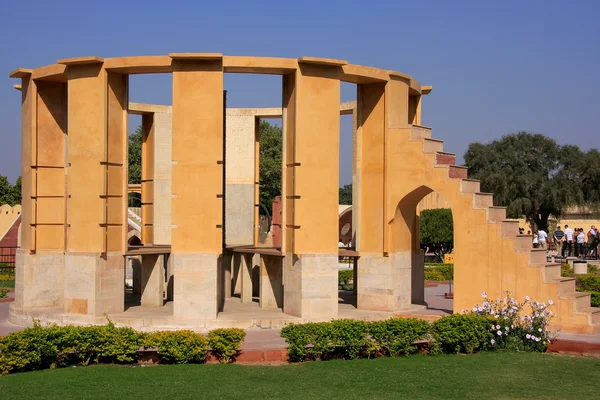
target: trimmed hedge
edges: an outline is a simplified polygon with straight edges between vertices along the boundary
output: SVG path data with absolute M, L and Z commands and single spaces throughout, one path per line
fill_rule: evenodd
M 413 354 L 419 351 L 434 355 L 442 353 L 471 353 L 498 349 L 490 344 L 494 336 L 490 330 L 491 320 L 484 316 L 473 314 L 455 314 L 443 317 L 432 323 L 414 318 L 394 318 L 381 321 L 369 322 L 354 320 L 335 320 L 331 322 L 299 324 L 289 325 L 282 329 L 281 335 L 287 341 L 289 361 L 296 362 L 316 360 L 368 358 L 374 356 L 390 356 L 394 357 Z M 535 351 L 544 351 L 541 348 L 528 347 L 524 350 Z M 416 344 L 420 341 L 425 341 L 419 350 Z
M 238 353 L 245 336 L 244 330 L 236 329 L 219 329 L 209 332 L 209 337 L 186 330 L 174 331 L 161 331 L 150 333 L 139 332 L 127 327 L 116 327 L 110 322 L 103 326 L 61 326 L 51 325 L 44 328 L 37 323 L 32 327 L 0 338 L 0 374 L 5 375 L 11 373 L 37 370 L 75 365 L 84 365 L 103 363 L 129 364 L 137 361 L 140 349 L 157 349 L 160 363 L 204 363 L 210 350 L 221 362 L 230 362 L 233 356 Z M 213 351 L 210 346 L 215 346 Z
M 433 263 L 425 263 L 424 274 L 424 279 L 430 281 L 445 281 L 453 279 L 453 270 L 454 266 L 453 264 Z

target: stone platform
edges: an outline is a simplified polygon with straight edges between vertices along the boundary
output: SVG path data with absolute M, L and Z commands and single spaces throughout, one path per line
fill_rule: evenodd
M 219 313 L 216 319 L 208 320 L 186 320 L 173 318 L 173 302 L 165 302 L 164 307 L 144 307 L 131 302 L 125 312 L 109 314 L 105 316 L 95 316 L 71 314 L 64 313 L 62 309 L 52 308 L 45 308 L 25 311 L 11 307 L 8 319 L 10 323 L 22 326 L 31 326 L 33 317 L 43 323 L 55 323 L 61 325 L 71 324 L 76 325 L 105 324 L 108 318 L 118 326 L 128 326 L 141 331 L 189 329 L 199 332 L 205 332 L 212 329 L 235 327 L 245 329 L 279 329 L 291 323 L 322 322 L 331 320 L 331 318 L 300 318 L 284 314 L 280 308 L 260 308 L 256 298 L 252 303 L 242 303 L 239 298 L 233 297 L 225 301 L 223 311 Z M 370 321 L 387 319 L 394 316 L 418 316 L 428 318 L 436 318 L 447 313 L 438 309 L 427 309 L 426 306 L 414 305 L 411 308 L 394 312 L 380 312 L 355 309 L 355 296 L 346 291 L 340 291 L 337 319 L 345 318 Z

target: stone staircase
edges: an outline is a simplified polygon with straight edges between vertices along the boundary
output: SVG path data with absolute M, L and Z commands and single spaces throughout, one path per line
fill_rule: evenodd
M 511 256 L 516 260 L 515 281 L 511 282 L 516 296 L 522 301 L 527 293 L 533 300 L 542 301 L 554 300 L 555 304 L 552 309 L 554 316 L 551 322 L 553 326 L 567 332 L 593 334 L 600 334 L 600 308 L 590 307 L 591 293 L 576 292 L 575 278 L 561 277 L 561 264 L 548 263 L 545 249 L 533 249 L 531 236 L 519 234 L 518 221 L 506 219 L 506 208 L 493 206 L 493 194 L 481 192 L 480 181 L 468 178 L 467 167 L 456 165 L 456 155 L 443 151 L 443 141 L 432 138 L 430 128 L 413 125 L 410 130 L 410 141 L 415 144 L 422 143 L 422 152 L 431 162 L 434 169 L 447 169 L 447 180 L 460 180 L 460 191 L 463 196 L 472 196 L 472 209 L 487 210 L 487 224 L 499 226 L 497 230 L 498 249 L 515 253 Z

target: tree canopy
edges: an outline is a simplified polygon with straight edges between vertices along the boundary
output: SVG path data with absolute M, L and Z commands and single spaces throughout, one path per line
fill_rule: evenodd
M 450 209 L 434 209 L 430 210 L 423 210 L 420 214 L 420 241 L 421 245 L 427 247 L 436 254 L 440 262 L 442 262 L 445 254 L 452 251 L 454 235 L 452 213 Z
M 342 205 L 352 205 L 352 184 L 348 184 L 341 187 L 339 189 L 339 204 Z
M 7 204 L 13 206 L 21 203 L 21 177 L 18 177 L 15 184 L 13 185 L 8 181 L 7 177 L 0 175 L 0 204 Z
M 507 206 L 507 216 L 514 218 L 524 217 L 532 226 L 548 229 L 548 219 L 551 214 L 558 217 L 563 215 L 567 207 L 574 205 L 583 205 L 595 208 L 600 202 L 600 153 L 596 150 L 591 150 L 584 154 L 577 146 L 570 145 L 560 146 L 552 139 L 542 135 L 525 132 L 510 134 L 487 144 L 471 143 L 464 156 L 470 178 L 481 180 L 481 191 L 494 193 L 494 205 Z
M 260 136 L 260 156 L 259 160 L 260 180 L 260 188 L 259 197 L 260 201 L 271 213 L 272 203 L 276 196 L 281 196 L 282 149 L 282 131 L 281 127 L 272 125 L 265 121 L 261 120 L 259 128 Z
M 133 134 L 129 135 L 128 142 L 128 183 L 135 184 L 141 184 L 142 156 L 142 126 L 140 125 Z M 128 206 L 133 207 L 141 207 L 141 196 L 136 193 L 129 193 L 128 198 Z

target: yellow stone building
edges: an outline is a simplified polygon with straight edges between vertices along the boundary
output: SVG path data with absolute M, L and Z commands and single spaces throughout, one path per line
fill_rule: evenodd
M 351 64 L 343 60 L 310 57 L 286 58 L 224 56 L 216 53 L 176 53 L 165 56 L 123 57 L 114 58 L 86 57 L 64 59 L 46 67 L 14 70 L 10 76 L 21 80 L 22 124 L 23 227 L 17 261 L 16 301 L 10 307 L 10 321 L 27 325 L 33 316 L 61 323 L 100 323 L 106 314 L 116 323 L 154 329 L 163 327 L 276 326 L 275 319 L 290 321 L 322 320 L 343 317 L 338 304 L 338 204 L 340 116 L 340 82 L 349 82 L 357 85 L 357 100 L 354 109 L 353 223 L 356 251 L 350 255 L 358 258 L 356 307 L 363 315 L 391 315 L 423 308 L 423 255 L 419 248 L 418 203 L 433 191 L 445 198 L 453 212 L 455 232 L 455 310 L 474 306 L 483 291 L 497 298 L 504 290 L 557 304 L 555 324 L 568 331 L 598 332 L 600 311 L 589 306 L 589 294 L 575 292 L 575 280 L 560 278 L 560 265 L 548 264 L 544 250 L 531 249 L 530 238 L 518 235 L 518 221 L 506 220 L 506 209 L 492 205 L 492 193 L 481 193 L 479 182 L 467 178 L 466 172 L 421 123 L 422 97 L 432 90 L 404 73 Z M 256 227 L 259 212 L 226 205 L 233 199 L 257 207 L 259 135 L 254 132 L 240 140 L 236 149 L 249 151 L 251 165 L 228 157 L 228 130 L 222 79 L 227 72 L 281 75 L 283 138 L 281 247 L 259 248 L 256 234 L 232 239 L 228 233 Z M 127 247 L 127 113 L 143 113 L 142 247 Z M 128 95 L 129 74 L 171 73 L 173 78 L 173 105 L 162 110 L 130 106 Z M 124 310 L 124 269 L 126 256 L 142 256 L 142 306 L 156 311 L 134 318 Z M 251 273 L 259 260 L 259 308 L 273 313 L 226 318 L 229 297 L 241 280 L 240 302 L 252 303 Z M 165 274 L 169 277 L 168 307 L 163 301 Z M 246 128 L 240 115 L 239 133 L 256 126 L 256 115 Z

